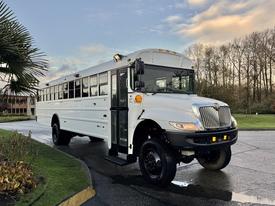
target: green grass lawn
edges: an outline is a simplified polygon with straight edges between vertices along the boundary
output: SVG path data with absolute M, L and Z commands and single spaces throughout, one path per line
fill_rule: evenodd
M 32 119 L 28 116 L 24 116 L 16 115 L 12 116 L 4 115 L 0 115 L 0 123 L 6 122 L 19 121 L 29 120 Z
M 255 115 L 237 114 L 232 115 L 235 117 L 238 123 L 238 127 L 241 129 L 275 129 L 275 114 L 263 114 Z
M 16 205 L 30 205 L 34 201 L 33 205 L 36 206 L 55 205 L 61 201 L 65 198 L 89 186 L 89 180 L 85 171 L 83 167 L 80 162 L 61 152 L 46 145 L 37 142 L 33 140 L 33 146 L 38 153 L 36 157 L 31 163 L 35 174 L 37 177 L 41 176 L 45 179 L 45 183 L 39 184 L 37 188 L 32 192 L 23 196 L 22 196 L 20 200 L 16 202 Z M 4 141 L 12 136 L 12 132 L 6 131 L 0 129 L 0 141 Z M 36 201 L 33 200 L 39 199 Z

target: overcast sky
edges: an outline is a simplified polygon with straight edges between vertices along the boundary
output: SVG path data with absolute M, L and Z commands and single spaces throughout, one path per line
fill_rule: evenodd
M 272 28 L 275 24 L 275 0 L 152 0 L 80 0 L 76 1 L 54 0 L 39 1 L 35 0 L 6 0 L 6 2 L 14 12 L 21 23 L 28 28 L 34 39 L 36 46 L 46 53 L 50 63 L 49 72 L 46 79 L 52 79 L 62 75 L 86 68 L 104 61 L 112 59 L 112 55 L 118 52 L 124 54 L 143 48 L 164 48 L 182 52 L 189 45 L 195 42 L 211 43 L 215 44 L 225 42 L 252 32 Z

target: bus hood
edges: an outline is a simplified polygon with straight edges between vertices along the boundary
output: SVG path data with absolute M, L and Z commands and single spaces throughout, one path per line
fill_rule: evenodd
M 143 105 L 146 109 L 146 107 L 155 108 L 173 109 L 188 110 L 192 110 L 192 106 L 194 105 L 203 106 L 207 106 L 211 105 L 218 104 L 221 106 L 228 106 L 227 104 L 218 100 L 209 98 L 201 97 L 196 95 L 176 94 L 156 94 L 154 95 L 144 95 Z
M 158 94 L 152 95 L 148 94 L 143 96 L 143 100 L 142 105 L 144 112 L 141 117 L 143 119 L 151 119 L 156 120 L 162 127 L 166 128 L 169 121 L 182 122 L 194 122 L 198 120 L 198 117 L 193 110 L 194 107 L 209 106 L 214 106 L 216 103 L 220 106 L 228 106 L 227 104 L 218 100 L 202 97 L 196 95 L 178 94 Z

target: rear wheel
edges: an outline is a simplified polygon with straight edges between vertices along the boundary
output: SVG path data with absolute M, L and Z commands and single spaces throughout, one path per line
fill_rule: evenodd
M 149 182 L 156 185 L 165 186 L 169 184 L 174 178 L 176 173 L 176 162 L 174 156 L 170 150 L 170 149 L 157 140 L 150 139 L 150 140 L 145 141 L 141 147 L 140 153 L 139 160 L 140 169 L 145 179 Z
M 52 139 L 54 144 L 57 145 L 67 145 L 69 144 L 71 139 L 71 135 L 67 132 L 63 130 L 60 130 L 59 125 L 56 123 L 54 123 L 52 127 Z
M 198 155 L 197 159 L 200 164 L 200 165 L 209 170 L 219 170 L 225 168 L 229 163 L 231 159 L 231 149 L 230 147 L 227 147 L 216 150 L 213 150 L 202 153 Z

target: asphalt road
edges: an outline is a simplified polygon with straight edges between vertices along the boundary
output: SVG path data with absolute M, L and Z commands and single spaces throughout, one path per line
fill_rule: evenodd
M 75 137 L 68 147 L 59 147 L 57 148 L 77 157 L 85 161 L 89 168 L 92 176 L 97 195 L 83 205 L 113 205 L 118 206 L 129 205 L 133 206 L 138 205 L 236 205 L 275 205 L 275 131 L 241 131 L 239 134 L 239 141 L 232 147 L 233 155 L 230 164 L 224 170 L 217 172 L 206 171 L 195 161 L 189 164 L 183 164 L 178 166 L 177 174 L 173 182 L 168 188 L 158 188 L 148 184 L 144 181 L 139 171 L 138 164 L 121 167 L 112 164 L 104 159 L 107 150 L 105 142 L 90 142 L 88 137 Z M 33 121 L 25 121 L 23 122 L 1 123 L 0 128 L 12 130 L 16 130 L 27 135 L 30 129 L 34 139 L 52 146 L 51 137 L 51 131 L 49 127 L 42 126 Z

